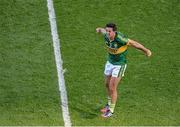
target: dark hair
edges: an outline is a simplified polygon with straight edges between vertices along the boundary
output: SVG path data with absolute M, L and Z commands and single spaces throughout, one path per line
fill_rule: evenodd
M 116 24 L 113 23 L 110 23 L 106 24 L 106 27 L 109 27 L 113 29 L 113 31 L 117 31 L 117 27 Z

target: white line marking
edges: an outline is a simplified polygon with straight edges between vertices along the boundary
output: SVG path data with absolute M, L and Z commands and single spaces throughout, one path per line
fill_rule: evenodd
M 63 73 L 63 69 L 62 65 L 63 63 L 61 57 L 60 44 L 60 40 L 58 36 L 57 28 L 56 19 L 53 3 L 53 0 L 47 0 L 47 3 L 49 18 L 51 28 L 51 32 L 53 41 L 54 52 L 56 64 L 58 76 L 59 92 L 60 90 L 61 104 L 62 110 L 64 122 L 64 126 L 67 127 L 71 127 L 71 123 L 68 107 L 68 103 L 67 94 L 66 90 L 64 77 Z

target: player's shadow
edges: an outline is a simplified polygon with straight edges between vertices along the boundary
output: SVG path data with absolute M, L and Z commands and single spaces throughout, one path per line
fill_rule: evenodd
M 73 106 L 72 109 L 77 111 L 79 114 L 81 118 L 86 119 L 92 119 L 99 116 L 99 111 L 100 107 L 96 108 L 98 107 L 94 108 L 86 108 L 88 107 L 84 108 L 81 106 L 75 106 L 77 107 Z

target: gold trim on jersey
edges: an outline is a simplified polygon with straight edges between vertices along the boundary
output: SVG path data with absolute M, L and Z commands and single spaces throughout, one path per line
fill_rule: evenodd
M 125 46 L 121 46 L 120 48 L 110 48 L 108 45 L 107 47 L 107 51 L 111 54 L 115 54 L 113 55 L 123 53 L 128 47 L 128 45 L 123 45 Z

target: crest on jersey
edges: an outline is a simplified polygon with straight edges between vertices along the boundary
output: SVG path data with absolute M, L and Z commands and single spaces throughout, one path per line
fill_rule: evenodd
M 114 45 L 114 48 L 118 48 L 118 46 L 116 42 Z

